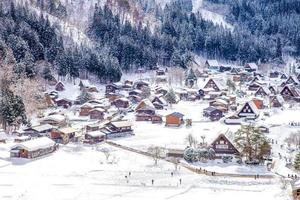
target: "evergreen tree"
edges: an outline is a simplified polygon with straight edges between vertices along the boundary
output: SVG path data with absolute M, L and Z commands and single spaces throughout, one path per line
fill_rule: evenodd
M 81 94 L 78 96 L 77 101 L 81 104 L 83 104 L 92 99 L 92 97 L 90 93 L 85 89 L 85 88 L 81 90 Z
M 172 88 L 170 89 L 169 90 L 166 94 L 165 96 L 165 100 L 172 106 L 172 104 L 178 103 L 177 102 L 177 98 L 175 93 L 173 89 Z
M 277 40 L 276 53 L 275 57 L 276 55 L 276 58 L 280 58 L 278 59 L 282 60 L 282 47 L 281 40 L 278 36 Z
M 248 125 L 242 125 L 240 129 L 236 132 L 235 133 L 235 138 L 234 140 L 238 148 L 241 149 L 241 153 L 249 160 L 251 161 L 255 159 L 262 160 L 265 156 L 269 155 L 271 148 L 267 140 L 267 139 L 259 129 L 250 124 Z
M 14 95 L 12 91 L 11 91 L 7 89 L 1 91 L 2 94 L 0 104 L 0 115 L 2 120 L 2 124 L 3 124 L 5 128 L 14 124 L 15 125 L 25 124 L 27 123 L 27 119 L 25 109 L 25 107 L 21 97 Z
M 294 164 L 293 165 L 296 170 L 299 170 L 300 168 L 300 153 L 297 153 L 294 160 Z

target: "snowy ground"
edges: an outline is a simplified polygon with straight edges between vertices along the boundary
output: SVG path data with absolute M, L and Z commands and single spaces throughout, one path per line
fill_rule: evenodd
M 215 25 L 218 25 L 230 30 L 233 30 L 234 28 L 232 25 L 227 22 L 226 21 L 224 16 L 215 12 L 210 11 L 203 8 L 203 0 L 193 0 L 193 12 L 195 13 L 199 12 L 203 18 L 204 19 L 208 21 L 212 21 Z
M 70 144 L 68 146 L 62 147 L 56 152 L 46 157 L 36 160 L 27 162 L 23 161 L 7 161 L 10 165 L 0 167 L 0 172 L 1 176 L 0 183 L 0 199 L 40 200 L 41 199 L 47 200 L 82 199 L 88 200 L 115 199 L 200 199 L 208 199 L 212 200 L 221 198 L 226 199 L 236 200 L 241 198 L 245 199 L 253 199 L 258 197 L 268 200 L 272 200 L 276 199 L 285 200 L 289 199 L 288 190 L 282 190 L 280 181 L 276 179 L 270 180 L 263 180 L 211 177 L 200 175 L 181 169 L 172 177 L 170 174 L 174 170 L 174 166 L 161 160 L 156 168 L 153 165 L 153 161 L 149 158 L 110 147 L 114 158 L 115 164 L 108 164 L 103 154 L 92 147 L 75 146 Z M 131 175 L 127 180 L 125 177 L 131 171 Z M 150 184 L 152 179 L 154 180 L 154 185 Z M 182 184 L 178 184 L 181 178 Z M 1 143 L 0 147 L 6 146 Z

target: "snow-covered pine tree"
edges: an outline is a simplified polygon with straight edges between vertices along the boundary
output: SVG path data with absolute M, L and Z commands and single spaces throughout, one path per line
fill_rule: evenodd
M 300 153 L 297 153 L 295 157 L 293 167 L 297 170 L 299 170 L 300 168 Z
M 177 101 L 176 93 L 174 92 L 173 88 L 170 88 L 168 92 L 167 93 L 164 98 L 165 98 L 166 101 L 172 106 L 173 103 L 174 105 Z
M 81 90 L 81 94 L 77 97 L 77 101 L 81 104 L 83 104 L 92 99 L 92 96 L 85 88 Z
M 240 149 L 242 154 L 249 160 L 251 161 L 255 159 L 262 160 L 264 157 L 269 155 L 271 148 L 266 137 L 265 136 L 259 129 L 251 124 L 247 125 L 242 125 L 240 129 L 236 132 L 235 131 L 235 136 L 234 141 L 239 149 Z

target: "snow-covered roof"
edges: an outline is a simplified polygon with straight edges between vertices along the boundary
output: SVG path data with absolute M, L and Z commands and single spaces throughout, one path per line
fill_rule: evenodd
M 41 138 L 34 139 L 17 144 L 11 147 L 11 150 L 18 148 L 26 149 L 28 151 L 34 151 L 39 149 L 43 149 L 51 147 L 55 145 L 55 142 L 47 137 L 39 137 Z
M 59 132 L 61 132 L 65 134 L 70 134 L 76 132 L 76 129 L 75 129 L 71 127 L 67 127 L 59 129 Z
M 104 135 L 106 134 L 100 131 L 93 131 L 91 132 L 87 132 L 86 134 L 92 137 L 106 136 Z
M 97 111 L 101 112 L 105 112 L 105 110 L 101 108 L 95 108 L 93 109 L 89 112 Z
M 219 66 L 219 64 L 217 60 L 207 60 L 206 63 L 210 66 Z
M 250 67 L 252 69 L 258 69 L 258 67 L 256 63 L 247 63 L 246 67 L 247 66 Z
M 34 130 L 38 132 L 41 132 L 52 129 L 53 128 L 55 127 L 49 124 L 44 124 L 42 125 L 36 126 L 29 128 L 25 129 L 25 131 L 30 129 Z
M 53 114 L 55 115 L 50 115 L 42 119 L 45 120 L 51 120 L 60 122 L 65 120 L 65 116 L 58 114 Z
M 129 121 L 125 120 L 123 121 L 115 121 L 111 122 L 112 125 L 116 127 L 123 127 L 132 126 L 132 123 Z

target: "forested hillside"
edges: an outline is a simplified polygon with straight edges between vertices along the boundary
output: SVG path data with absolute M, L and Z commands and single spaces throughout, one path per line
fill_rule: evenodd
M 265 41 L 267 46 L 274 46 L 276 41 L 276 45 L 282 44 L 284 52 L 290 54 L 299 56 L 300 52 L 300 0 L 263 0 L 265 1 L 257 0 L 208 0 L 208 1 L 229 6 L 230 13 L 227 15 L 227 19 L 241 29 L 239 31 L 251 36 L 253 40 Z M 276 51 L 274 56 L 278 56 L 281 51 Z

